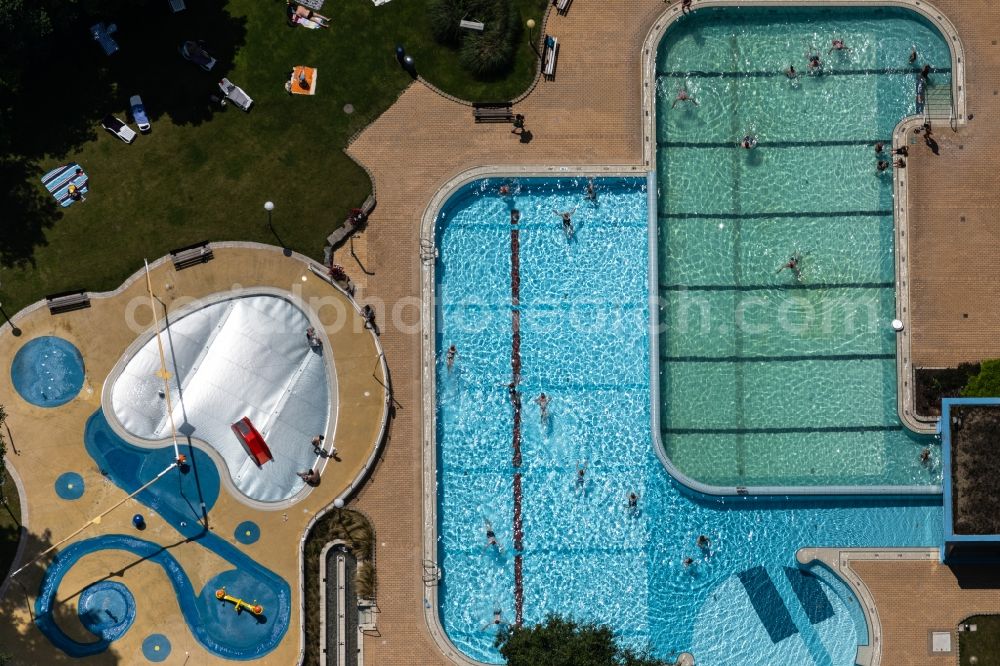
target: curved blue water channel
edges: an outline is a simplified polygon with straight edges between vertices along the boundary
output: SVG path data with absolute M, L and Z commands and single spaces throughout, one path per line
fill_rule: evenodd
M 52 611 L 56 593 L 64 576 L 81 557 L 104 550 L 124 550 L 160 566 L 174 589 L 176 601 L 191 632 L 206 649 L 225 658 L 241 660 L 256 659 L 270 652 L 280 643 L 290 625 L 291 597 L 288 583 L 228 541 L 202 528 L 203 511 L 209 512 L 218 498 L 220 488 L 218 470 L 210 457 L 196 447 L 184 447 L 189 463 L 184 469 L 174 471 L 136 496 L 137 500 L 157 513 L 185 538 L 179 543 L 197 543 L 229 562 L 235 568 L 218 573 L 199 591 L 194 590 L 186 573 L 167 547 L 128 535 L 107 535 L 73 543 L 59 552 L 45 573 L 36 602 L 36 625 L 55 645 L 71 656 L 80 657 L 96 654 L 108 649 L 109 642 L 106 638 L 90 643 L 81 643 L 70 638 L 53 622 Z M 86 449 L 105 475 L 127 493 L 133 492 L 154 477 L 173 461 L 173 448 L 145 449 L 133 446 L 116 436 L 99 409 L 88 421 L 84 437 Z M 264 616 L 258 618 L 246 613 L 237 615 L 230 606 L 215 599 L 215 589 L 224 586 L 233 594 L 264 605 Z M 127 572 L 120 572 L 127 581 Z

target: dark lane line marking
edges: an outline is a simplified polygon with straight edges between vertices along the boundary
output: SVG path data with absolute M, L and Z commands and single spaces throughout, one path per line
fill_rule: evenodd
M 814 219 L 820 218 L 855 217 L 889 217 L 893 215 L 893 209 L 886 209 L 882 210 L 814 211 L 773 211 L 746 213 L 704 212 L 659 213 L 657 218 L 662 219 L 755 219 L 800 218 Z
M 657 72 L 655 77 L 669 79 L 700 78 L 722 78 L 726 79 L 745 78 L 768 78 L 787 77 L 785 70 L 762 70 L 746 72 L 732 71 L 725 72 L 692 70 L 684 72 L 680 71 L 673 71 Z M 888 75 L 920 75 L 921 67 L 848 69 L 839 70 L 825 67 L 820 74 L 812 75 L 804 72 L 797 78 L 804 79 L 811 77 Z M 951 67 L 931 68 L 931 74 L 938 73 L 951 73 Z
M 518 390 L 521 376 L 520 301 L 519 230 L 518 226 L 519 216 L 512 211 L 510 221 L 511 271 L 511 309 L 512 343 L 511 357 L 512 379 L 509 385 L 509 390 L 513 411 L 513 427 L 512 440 L 513 450 L 512 463 L 515 470 L 521 466 L 521 431 L 522 419 L 520 394 Z M 515 555 L 514 560 L 514 588 L 515 624 L 520 626 L 523 618 L 523 553 L 522 489 L 521 472 L 516 471 L 513 477 L 513 526 Z

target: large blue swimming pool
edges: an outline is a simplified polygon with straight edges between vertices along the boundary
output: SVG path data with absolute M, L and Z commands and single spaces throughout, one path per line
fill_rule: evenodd
M 553 611 L 610 625 L 632 647 L 652 646 L 663 657 L 690 649 L 701 664 L 851 664 L 858 644 L 866 642 L 866 629 L 856 600 L 847 588 L 825 570 L 799 570 L 793 555 L 804 546 L 936 546 L 940 543 L 941 500 L 709 499 L 682 493 L 653 452 L 650 422 L 646 180 L 599 178 L 597 203 L 584 200 L 585 179 L 511 180 L 512 196 L 499 195 L 500 179 L 476 181 L 459 190 L 443 208 L 438 221 L 437 411 L 439 563 L 444 571 L 438 609 L 449 638 L 466 654 L 487 662 L 501 662 L 493 644 L 493 610 L 500 609 L 505 622 L 516 619 L 518 571 L 520 567 L 523 621 L 532 624 Z M 555 213 L 573 209 L 574 238 L 568 242 Z M 520 413 L 517 419 L 508 387 L 515 375 L 516 357 Z M 549 420 L 543 425 L 536 399 L 543 391 L 549 398 Z M 485 547 L 487 520 L 503 550 Z M 454 343 L 457 354 L 449 372 L 446 349 Z M 587 465 L 582 488 L 576 483 L 578 466 Z M 627 495 L 638 494 L 637 510 L 629 511 Z M 517 519 L 523 532 L 519 549 L 514 547 Z M 511 208 L 520 211 L 519 224 L 511 225 Z M 699 534 L 710 540 L 705 548 L 695 545 Z

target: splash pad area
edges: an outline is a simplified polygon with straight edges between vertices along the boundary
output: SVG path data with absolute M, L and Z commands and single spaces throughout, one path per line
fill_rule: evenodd
M 301 650 L 299 574 L 299 542 L 311 519 L 361 480 L 381 438 L 387 396 L 377 340 L 363 325 L 356 305 L 301 257 L 286 258 L 278 248 L 218 248 L 211 265 L 180 273 L 164 260 L 152 264 L 149 281 L 141 270 L 113 294 L 92 295 L 93 307 L 57 316 L 35 306 L 17 315 L 23 337 L 0 336 L 0 354 L 16 362 L 0 380 L 0 404 L 6 405 L 17 453 L 9 461 L 22 502 L 26 538 L 2 599 L 8 603 L 0 641 L 38 663 L 105 654 L 126 663 L 166 662 L 178 658 L 206 664 L 236 660 L 293 663 Z M 131 371 L 132 408 L 151 396 L 161 410 L 156 429 L 125 428 L 108 398 L 123 371 L 139 358 L 149 377 Z M 256 485 L 241 487 L 232 465 L 236 453 L 249 461 L 224 409 L 251 416 L 275 458 L 251 469 Z M 319 433 L 342 450 L 337 459 L 322 457 L 309 443 Z M 320 486 L 305 489 L 295 472 L 313 465 L 323 473 Z M 255 262 L 257 283 L 231 291 L 249 260 Z M 351 413 L 342 419 L 346 430 L 337 438 L 341 389 L 349 390 Z M 150 301 L 149 291 L 156 295 L 156 318 L 127 309 Z M 319 351 L 303 335 L 309 325 L 323 332 Z M 220 376 L 225 393 L 213 403 L 199 398 L 216 390 Z M 269 486 L 261 471 L 270 465 L 277 481 Z M 318 312 L 316 302 L 337 307 Z

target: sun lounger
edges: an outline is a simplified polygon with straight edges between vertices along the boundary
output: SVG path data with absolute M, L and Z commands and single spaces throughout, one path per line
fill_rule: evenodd
M 94 40 L 98 42 L 106 54 L 110 56 L 119 50 L 119 46 L 111 35 L 118 30 L 115 24 L 108 24 L 101 22 L 91 26 L 90 31 Z
M 246 93 L 243 89 L 233 83 L 227 78 L 223 78 L 219 83 L 219 87 L 228 100 L 241 109 L 248 112 L 253 104 L 253 100 Z
M 545 47 L 543 54 L 543 76 L 549 80 L 554 79 L 554 75 L 559 47 L 557 38 L 546 34 L 544 43 Z
M 553 6 L 557 9 L 557 13 L 561 15 L 566 15 L 573 0 L 553 0 Z

